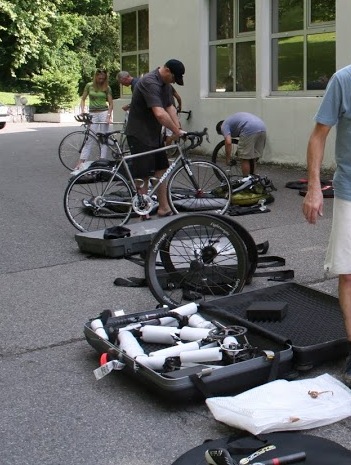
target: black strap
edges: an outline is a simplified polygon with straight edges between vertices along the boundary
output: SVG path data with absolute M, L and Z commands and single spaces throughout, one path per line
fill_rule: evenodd
M 197 373 L 190 375 L 189 378 L 190 380 L 193 384 L 203 396 L 205 399 L 213 396 L 213 395 L 206 384 L 204 382 L 201 374 L 195 374 Z
M 290 270 L 280 270 L 264 271 L 260 272 L 260 271 L 254 273 L 255 278 L 256 277 L 269 277 L 268 281 L 284 281 L 292 279 L 294 279 L 294 270 L 288 269 Z
M 116 278 L 113 283 L 117 286 L 130 287 L 145 287 L 146 285 L 146 279 L 144 278 L 130 277 L 126 278 Z

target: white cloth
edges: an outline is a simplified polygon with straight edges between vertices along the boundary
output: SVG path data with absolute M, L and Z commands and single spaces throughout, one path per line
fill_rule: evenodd
M 206 399 L 206 403 L 211 412 L 217 420 L 233 427 L 248 431 L 253 434 L 268 433 L 276 431 L 295 430 L 300 430 L 318 427 L 330 424 L 351 416 L 351 390 L 342 383 L 328 374 L 324 374 L 315 378 L 293 381 L 277 380 L 252 389 L 233 397 L 215 397 Z M 314 397 L 310 395 L 313 391 L 318 394 Z

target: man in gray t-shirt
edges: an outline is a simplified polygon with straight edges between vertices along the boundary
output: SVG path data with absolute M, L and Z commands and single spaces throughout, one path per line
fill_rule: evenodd
M 218 134 L 222 134 L 225 140 L 226 163 L 230 165 L 233 147 L 232 138 L 239 138 L 237 149 L 237 155 L 240 159 L 243 176 L 254 174 L 255 168 L 256 160 L 262 156 L 266 140 L 266 126 L 260 118 L 253 114 L 245 112 L 239 112 L 231 115 L 217 124 L 216 129 Z
M 126 131 L 129 146 L 132 154 L 150 151 L 162 147 L 163 143 L 161 139 L 161 129 L 163 125 L 172 131 L 174 139 L 178 139 L 182 133 L 173 100 L 171 84 L 183 85 L 183 76 L 186 67 L 179 60 L 170 59 L 163 65 L 140 78 L 133 91 Z M 169 165 L 166 152 L 160 152 L 155 154 L 139 157 L 133 161 L 132 169 L 133 177 L 144 179 L 144 184 L 140 191 L 143 195 L 147 193 L 148 179 L 151 175 L 159 178 L 164 174 Z M 158 215 L 162 217 L 172 214 L 167 198 L 166 183 L 164 182 L 159 188 L 157 193 L 159 202 Z

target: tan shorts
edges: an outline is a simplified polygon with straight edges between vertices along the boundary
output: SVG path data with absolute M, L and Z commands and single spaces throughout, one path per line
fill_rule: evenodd
M 261 132 L 257 133 L 251 134 L 247 136 L 240 136 L 237 149 L 237 153 L 238 157 L 245 159 L 254 159 L 259 158 L 262 156 L 265 145 L 266 139 L 266 132 Z
M 325 260 L 324 268 L 326 272 L 337 275 L 342 274 L 351 274 L 351 202 L 334 197 L 333 212 L 332 228 Z

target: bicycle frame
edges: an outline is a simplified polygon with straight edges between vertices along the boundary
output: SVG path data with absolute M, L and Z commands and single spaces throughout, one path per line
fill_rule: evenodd
M 133 196 L 138 195 L 138 189 L 136 185 L 135 180 L 132 175 L 127 162 L 128 160 L 132 160 L 142 156 L 168 151 L 170 147 L 161 147 L 161 148 L 150 151 L 138 153 L 138 154 L 121 155 L 121 159 L 112 170 L 113 174 L 110 180 L 107 184 L 102 194 L 105 195 L 105 193 L 115 178 L 115 175 L 118 174 L 124 178 L 126 177 L 119 173 L 122 166 L 127 174 L 127 181 L 132 186 Z M 183 164 L 195 189 L 199 189 L 192 172 L 191 172 L 187 157 L 182 150 L 180 144 L 175 144 L 179 153 L 175 160 L 170 165 L 163 175 L 158 179 L 153 177 L 157 182 L 148 193 L 149 198 L 150 197 L 155 194 L 160 186 L 178 166 L 181 161 Z M 115 205 L 123 205 L 127 204 L 130 205 L 130 203 L 124 201 L 122 202 L 114 200 L 108 200 L 108 203 Z

